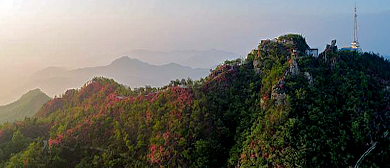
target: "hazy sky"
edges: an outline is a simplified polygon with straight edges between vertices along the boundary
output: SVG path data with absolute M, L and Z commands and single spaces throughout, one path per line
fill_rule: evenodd
M 16 68 L 22 73 L 51 66 L 61 66 L 71 68 L 100 65 L 104 65 L 132 50 L 143 49 L 158 51 L 187 50 L 204 50 L 215 49 L 234 52 L 244 55 L 257 45 L 261 39 L 274 37 L 290 32 L 303 34 L 311 47 L 321 48 L 333 39 L 337 39 L 339 47 L 349 45 L 352 39 L 352 13 L 355 2 L 358 6 L 359 18 L 359 40 L 363 50 L 378 52 L 385 55 L 390 55 L 389 41 L 390 37 L 390 0 L 360 0 L 354 1 L 340 0 L 287 0 L 283 1 L 257 0 L 91 0 L 0 0 L 0 75 L 12 75 Z

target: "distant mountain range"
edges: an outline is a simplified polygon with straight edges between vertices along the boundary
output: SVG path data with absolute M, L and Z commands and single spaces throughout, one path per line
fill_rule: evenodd
M 230 60 L 234 59 L 239 58 L 239 54 L 231 52 L 222 51 L 214 49 L 209 50 L 201 51 L 175 51 L 165 52 L 146 50 L 134 50 L 123 54 L 146 62 L 158 65 L 165 64 L 172 62 L 172 61 L 179 64 L 196 68 L 212 68 L 226 60 Z
M 288 34 L 278 37 L 277 41 L 263 40 L 247 57 L 243 62 L 236 60 L 225 63 L 212 70 L 205 80 L 194 83 L 187 81 L 180 81 L 161 90 L 153 88 L 138 92 L 104 77 L 94 78 L 79 89 L 66 91 L 63 95 L 48 102 L 36 113 L 36 119 L 23 121 L 0 126 L 0 167 L 353 167 L 390 167 L 390 139 L 388 135 L 390 126 L 390 62 L 385 60 L 377 54 L 339 51 L 335 45 L 327 45 L 325 51 L 314 57 L 305 53 L 310 47 L 303 36 L 296 34 Z M 125 57 L 115 61 L 108 66 L 73 70 L 68 73 L 87 74 L 91 71 L 98 72 L 128 73 L 163 78 L 161 71 L 182 75 L 176 71 L 186 69 L 175 64 L 169 64 L 165 66 L 152 66 Z M 59 72 L 63 69 L 52 69 L 40 75 L 50 76 L 53 71 Z
M 28 117 L 35 115 L 39 110 L 42 106 L 45 103 L 51 99 L 51 98 L 41 91 L 42 90 L 37 89 L 33 89 L 35 90 L 31 90 L 16 101 L 10 104 L 4 106 L 0 106 L 0 124 L 7 122 L 13 122 L 17 120 L 22 120 L 25 116 Z
M 147 85 L 156 86 L 161 86 L 167 84 L 172 80 L 186 78 L 198 79 L 205 76 L 209 73 L 209 69 L 201 68 L 192 68 L 188 66 L 183 66 L 176 63 L 172 63 L 161 65 L 152 65 L 141 61 L 137 59 L 133 59 L 126 56 L 115 60 L 111 64 L 104 66 L 91 67 L 69 70 L 59 67 L 49 67 L 47 68 L 32 74 L 31 76 L 17 81 L 13 81 L 11 89 L 9 88 L 0 87 L 1 88 L 0 105 L 9 102 L 32 88 L 40 88 L 46 93 L 51 96 L 57 95 L 70 88 L 79 88 L 87 81 L 96 76 L 102 76 L 114 79 L 120 83 L 133 87 L 138 87 Z

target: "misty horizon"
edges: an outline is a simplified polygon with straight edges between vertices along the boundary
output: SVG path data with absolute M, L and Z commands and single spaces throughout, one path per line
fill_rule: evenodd
M 390 49 L 388 45 L 390 22 L 390 0 L 323 1 L 315 0 L 286 1 L 252 0 L 80 0 L 0 0 L 0 93 L 0 167 L 76 167 L 279 167 L 390 167 L 390 100 Z
M 173 63 L 194 68 L 210 69 L 226 60 L 245 58 L 250 51 L 263 39 L 271 39 L 287 33 L 296 33 L 305 37 L 309 46 L 323 51 L 325 45 L 336 38 L 338 47 L 349 46 L 352 40 L 353 23 L 352 19 L 354 2 L 342 2 L 336 1 L 312 3 L 307 0 L 299 2 L 286 2 L 248 1 L 244 2 L 224 1 L 189 1 L 185 2 L 172 0 L 162 2 L 157 0 L 123 2 L 116 0 L 110 2 L 94 0 L 84 2 L 60 0 L 56 1 L 36 0 L 13 0 L 0 2 L 0 77 L 8 80 L 0 81 L 4 98 L 5 91 L 12 93 L 10 86 L 22 81 L 48 68 L 53 68 L 53 73 L 57 73 L 85 68 L 108 66 L 115 60 L 124 56 L 157 66 Z M 378 0 L 374 2 L 356 1 L 359 27 L 358 32 L 360 45 L 365 52 L 373 51 L 385 56 L 390 55 L 390 49 L 385 44 L 390 37 L 390 33 L 386 31 L 390 26 L 390 4 L 383 1 Z M 15 94 L 7 102 L 14 100 L 23 92 Z M 35 88 L 24 88 L 23 91 Z M 52 67 L 59 67 L 64 69 L 57 69 Z
M 276 2 L 254 1 L 249 1 L 241 3 L 232 1 L 226 2 L 218 1 L 212 2 L 200 1 L 196 2 L 166 1 L 133 1 L 129 2 L 113 1 L 108 2 L 102 1 L 75 2 L 71 1 L 47 1 L 43 0 L 29 1 L 14 0 L 0 3 L 0 43 L 1 73 L 15 74 L 42 69 L 51 66 L 73 68 L 104 65 L 126 53 L 138 50 L 143 50 L 163 52 L 182 51 L 206 51 L 212 49 L 228 52 L 236 53 L 244 58 L 260 39 L 273 38 L 286 33 L 295 33 L 302 34 L 307 40 L 310 46 L 322 50 L 330 40 L 337 39 L 339 47 L 348 46 L 352 40 L 353 23 L 352 18 L 354 2 L 342 2 L 334 1 L 319 3 L 311 3 L 311 1 L 294 2 L 285 2 L 276 6 Z M 390 49 L 384 46 L 390 35 L 386 30 L 390 27 L 390 5 L 379 0 L 375 2 L 358 1 L 359 41 L 364 51 L 374 51 L 384 55 L 390 55 Z M 126 55 L 133 58 L 138 56 Z M 176 60 L 167 60 L 168 63 Z

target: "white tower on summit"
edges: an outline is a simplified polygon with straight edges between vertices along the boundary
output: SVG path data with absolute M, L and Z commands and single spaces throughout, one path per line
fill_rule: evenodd
M 358 40 L 357 30 L 358 32 L 357 16 L 357 7 L 355 4 L 354 11 L 354 25 L 353 38 L 353 42 L 351 44 L 351 48 L 354 49 L 359 50 L 360 48 Z
M 339 50 L 344 51 L 353 51 L 362 52 L 362 48 L 361 50 L 360 45 L 358 41 L 358 28 L 357 15 L 358 17 L 357 12 L 357 7 L 355 4 L 354 11 L 353 19 L 354 23 L 353 38 L 353 40 L 350 46 L 344 47 Z

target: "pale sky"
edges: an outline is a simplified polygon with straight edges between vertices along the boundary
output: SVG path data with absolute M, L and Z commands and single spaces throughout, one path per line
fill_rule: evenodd
M 390 55 L 390 49 L 388 39 L 390 39 L 390 0 L 360 0 L 354 1 L 340 0 L 287 0 L 283 1 L 257 0 L 111 0 L 0 0 L 0 76 L 10 76 L 17 72 L 21 74 L 51 66 L 60 66 L 70 68 L 103 65 L 109 64 L 113 60 L 132 50 L 143 49 L 157 51 L 190 50 L 205 50 L 214 49 L 238 53 L 244 56 L 262 39 L 275 37 L 288 33 L 299 33 L 305 36 L 310 46 L 322 49 L 325 44 L 336 38 L 340 47 L 348 45 L 352 40 L 352 13 L 355 2 L 358 6 L 359 34 L 359 41 L 364 51 L 372 51 L 385 55 Z

